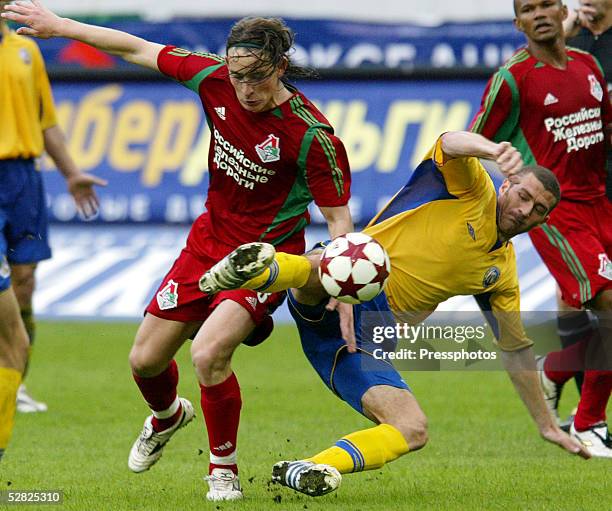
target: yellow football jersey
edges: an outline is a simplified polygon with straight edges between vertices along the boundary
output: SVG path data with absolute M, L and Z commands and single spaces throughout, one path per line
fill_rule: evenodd
M 43 60 L 38 47 L 31 39 L 16 34 L 9 30 L 4 30 L 0 42 L 0 159 L 28 158 L 41 156 L 44 147 L 43 136 L 44 130 L 57 124 L 56 115 L 50 86 Z
M 498 243 L 496 218 L 497 198 L 493 182 L 476 157 L 448 159 L 442 151 L 440 138 L 415 171 L 407 185 L 400 190 L 363 231 L 385 246 L 391 260 L 391 273 L 385 289 L 390 306 L 396 313 L 412 313 L 413 317 L 419 317 L 418 313 L 434 311 L 439 303 L 455 295 L 474 295 L 483 309 L 492 311 L 497 321 L 499 346 L 505 350 L 516 350 L 531 344 L 524 331 L 520 318 L 520 294 L 514 249 L 511 243 Z

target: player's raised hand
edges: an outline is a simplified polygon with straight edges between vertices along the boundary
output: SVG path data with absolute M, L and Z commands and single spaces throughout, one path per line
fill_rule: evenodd
M 557 445 L 572 454 L 577 455 L 585 459 L 590 459 L 591 455 L 584 445 L 568 435 L 559 428 L 557 427 L 541 433 L 542 437 L 546 440 Z
M 99 202 L 94 186 L 107 186 L 107 181 L 86 173 L 80 173 L 68 178 L 67 183 L 69 191 L 73 197 L 79 211 L 87 220 L 92 217 L 98 212 Z
M 47 8 L 38 0 L 30 1 L 18 1 L 4 6 L 4 11 L 0 14 L 4 18 L 26 26 L 18 28 L 16 32 L 21 35 L 31 36 L 43 39 L 59 36 L 61 36 L 61 28 L 63 20 Z
M 350 353 L 356 353 L 356 341 L 354 325 L 354 321 L 353 306 L 346 303 L 340 302 L 334 298 L 331 298 L 326 306 L 326 310 L 331 311 L 336 310 L 339 315 L 341 333 Z
M 520 152 L 509 142 L 502 142 L 497 145 L 495 152 L 496 163 L 503 175 L 507 177 L 521 170 L 523 166 L 523 161 Z

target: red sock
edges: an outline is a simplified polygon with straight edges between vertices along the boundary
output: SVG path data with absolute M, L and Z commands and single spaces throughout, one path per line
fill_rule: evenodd
M 612 371 L 608 371 L 586 370 L 581 397 L 576 415 L 574 419 L 574 425 L 577 431 L 583 431 L 600 422 L 605 422 L 606 418 L 606 408 L 612 389 Z
M 233 372 L 224 382 L 211 386 L 200 385 L 201 391 L 201 404 L 208 432 L 211 459 L 209 467 L 209 474 L 215 468 L 231 469 L 234 473 L 238 473 L 236 461 L 236 445 L 241 405 L 242 405 L 240 389 L 236 376 Z
M 547 354 L 544 363 L 544 372 L 548 378 L 558 384 L 563 384 L 575 375 L 576 372 L 583 370 L 586 350 L 590 338 L 586 338 L 581 341 L 569 346 L 562 350 L 553 352 Z
M 182 408 L 178 400 L 176 387 L 178 383 L 178 368 L 175 361 L 171 360 L 168 367 L 160 374 L 151 378 L 143 377 L 133 374 L 134 379 L 148 405 L 154 413 L 152 423 L 154 431 L 162 431 L 172 426 L 181 418 Z

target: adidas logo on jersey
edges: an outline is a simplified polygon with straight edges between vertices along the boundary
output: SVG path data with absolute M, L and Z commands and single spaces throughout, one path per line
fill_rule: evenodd
M 214 109 L 215 111 L 222 120 L 226 120 L 226 111 L 225 107 L 215 107 Z
M 251 306 L 254 310 L 257 308 L 258 301 L 257 298 L 250 296 L 248 296 L 247 298 L 246 296 L 246 300 Z
M 558 103 L 559 101 L 553 94 L 549 93 L 548 93 L 544 101 L 544 106 L 547 106 Z

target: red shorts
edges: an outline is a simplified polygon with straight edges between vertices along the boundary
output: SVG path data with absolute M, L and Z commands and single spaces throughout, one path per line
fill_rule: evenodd
M 552 212 L 550 220 L 542 226 L 532 230 L 529 234 L 534 245 L 561 289 L 563 301 L 576 308 L 580 308 L 600 292 L 607 289 L 612 289 L 612 264 L 610 260 L 612 253 L 612 203 L 605 197 L 589 202 L 575 202 L 562 200 L 558 207 Z
M 230 300 L 239 304 L 248 311 L 258 328 L 257 333 L 261 334 L 263 329 L 269 335 L 272 329 L 272 321 L 270 315 L 283 301 L 286 296 L 285 292 L 268 294 L 243 289 L 228 291 L 224 291 L 214 295 L 206 295 L 199 290 L 198 282 L 203 273 L 218 261 L 208 256 L 195 256 L 187 249 L 183 249 L 181 253 L 166 276 L 146 309 L 147 312 L 164 319 L 182 322 L 202 322 L 206 320 L 217 306 L 224 300 Z

